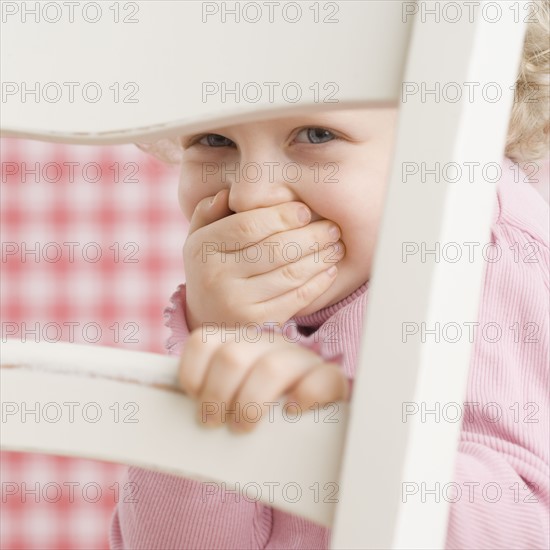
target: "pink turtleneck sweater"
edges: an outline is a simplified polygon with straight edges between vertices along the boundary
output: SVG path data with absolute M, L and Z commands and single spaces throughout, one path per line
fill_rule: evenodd
M 498 197 L 491 229 L 491 239 L 503 251 L 500 261 L 487 264 L 478 321 L 481 327 L 488 323 L 498 323 L 502 329 L 502 337 L 493 343 L 476 331 L 465 402 L 478 402 L 480 412 L 485 404 L 493 402 L 500 406 L 502 418 L 490 423 L 490 414 L 464 415 L 453 479 L 463 488 L 462 498 L 451 504 L 446 549 L 540 549 L 549 548 L 549 298 L 549 222 L 548 205 L 526 181 L 522 172 L 518 184 L 513 181 L 514 172 L 505 168 L 498 189 Z M 224 494 L 224 500 L 209 496 L 203 503 L 201 482 L 129 467 L 126 477 L 138 487 L 137 503 L 119 503 L 113 518 L 110 535 L 111 549 L 325 549 L 329 547 L 330 530 L 257 502 L 237 501 L 234 495 Z M 315 347 L 323 357 L 330 358 L 341 354 L 342 370 L 353 379 L 368 289 L 365 284 L 339 303 L 308 316 L 295 318 L 288 323 L 316 329 L 317 335 L 301 336 L 300 344 L 310 346 L 316 341 L 322 345 Z M 170 354 L 178 354 L 188 334 L 184 312 L 185 286 L 181 284 L 171 298 L 172 306 L 166 309 L 166 325 L 172 330 L 166 346 Z M 469 498 L 467 487 L 477 483 L 473 499 Z M 499 500 L 492 502 L 496 486 L 503 492 Z M 487 485 L 491 488 L 483 498 L 482 488 Z

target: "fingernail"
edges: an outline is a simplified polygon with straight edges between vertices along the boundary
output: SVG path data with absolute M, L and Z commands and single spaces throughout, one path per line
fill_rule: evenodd
M 344 248 L 341 242 L 337 242 L 333 245 L 334 249 L 334 255 L 338 256 L 342 256 L 344 252 Z
M 329 234 L 331 238 L 335 241 L 337 241 L 340 237 L 340 229 L 335 225 L 331 225 L 329 229 Z
M 211 197 L 210 202 L 210 206 L 212 206 L 216 200 L 220 193 L 219 191 L 215 196 Z
M 336 276 L 337 272 L 337 270 L 336 266 L 332 266 L 327 270 L 326 271 L 327 275 L 332 278 Z
M 298 218 L 300 222 L 304 224 L 308 223 L 311 219 L 311 213 L 309 209 L 305 207 L 300 207 L 298 211 Z

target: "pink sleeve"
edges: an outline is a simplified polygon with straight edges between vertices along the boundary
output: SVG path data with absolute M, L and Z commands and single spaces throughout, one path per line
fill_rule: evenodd
M 122 486 L 132 490 L 125 491 L 126 495 L 133 494 L 133 498 L 122 499 L 118 504 L 113 516 L 110 531 L 110 549 L 153 549 L 160 548 L 164 550 L 188 548 L 215 549 L 260 549 L 265 547 L 271 531 L 272 509 L 258 502 L 245 500 L 242 496 L 204 485 L 198 481 L 164 474 L 129 466 Z M 181 284 L 171 298 L 172 306 L 165 309 L 166 325 L 172 330 L 166 346 L 169 354 L 178 355 L 189 332 L 185 318 L 185 286 Z
M 167 351 L 169 355 L 179 355 L 183 344 L 189 335 L 190 332 L 186 321 L 185 312 L 186 288 L 185 284 L 180 284 L 170 298 L 171 305 L 165 308 L 164 313 L 164 317 L 165 321 L 164 325 L 170 329 L 170 333 L 165 345 Z
M 503 211 L 493 227 L 491 258 L 500 251 L 501 257 L 487 266 L 470 370 L 454 479 L 460 491 L 449 489 L 447 500 L 451 501 L 446 549 L 470 548 L 483 549 L 507 548 L 536 549 L 549 548 L 549 366 L 548 362 L 549 312 L 548 278 L 549 268 L 547 228 L 548 224 L 547 205 L 542 203 L 525 204 L 516 185 L 501 204 Z M 517 214 L 524 207 L 524 215 Z

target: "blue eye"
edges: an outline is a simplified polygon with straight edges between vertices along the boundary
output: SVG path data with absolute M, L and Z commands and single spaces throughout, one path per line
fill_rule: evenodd
M 233 145 L 235 145 L 233 141 L 221 135 L 217 134 L 207 134 L 201 138 L 198 142 L 203 145 L 211 147 L 230 147 Z
M 324 128 L 310 127 L 312 128 L 305 128 L 298 133 L 296 137 L 296 141 L 303 143 L 318 144 L 327 142 L 332 140 L 336 138 L 334 134 L 328 130 Z M 305 132 L 306 141 L 302 141 L 298 140 L 298 136 L 304 134 Z

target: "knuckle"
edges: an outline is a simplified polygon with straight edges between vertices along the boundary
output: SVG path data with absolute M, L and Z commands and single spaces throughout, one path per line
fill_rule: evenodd
M 282 246 L 273 246 L 271 250 L 270 251 L 270 255 L 272 259 L 272 263 L 275 265 L 285 264 L 285 259 Z
M 218 271 L 214 269 L 204 269 L 201 275 L 201 286 L 205 291 L 209 292 L 213 292 L 217 288 L 220 283 L 220 279 Z
M 236 230 L 238 233 L 239 237 L 249 240 L 253 240 L 258 236 L 259 230 L 257 223 L 252 217 L 247 216 L 243 216 L 238 221 L 236 225 Z
M 201 328 L 197 328 L 190 333 L 185 344 L 185 348 L 187 348 L 187 351 L 191 351 L 192 353 L 199 352 L 204 345 L 202 330 Z
M 275 305 L 267 303 L 259 303 L 254 310 L 254 320 L 258 325 L 263 326 L 268 322 L 275 323 L 275 326 L 282 326 L 289 319 L 291 314 L 289 314 L 283 309 L 279 308 Z M 280 340 L 284 337 L 276 333 L 268 333 L 270 334 L 262 333 L 262 340 L 267 341 Z
M 270 354 L 259 359 L 256 366 L 263 379 L 267 379 L 272 380 L 278 378 L 281 374 L 281 365 L 280 360 L 277 359 L 276 354 Z
M 222 365 L 224 369 L 228 370 L 231 373 L 239 374 L 243 372 L 244 369 L 244 365 L 240 348 L 236 343 L 229 342 L 221 345 L 214 353 L 214 360 Z
M 291 282 L 297 282 L 302 281 L 303 271 L 299 265 L 295 263 L 290 263 L 292 264 L 287 264 L 283 267 L 282 272 L 283 277 L 287 280 Z
M 275 320 L 274 318 L 278 316 L 277 308 L 268 302 L 261 302 L 255 306 L 254 311 L 254 320 L 258 325 L 262 326 L 264 322 L 271 320 Z M 269 335 L 264 334 L 262 334 L 262 339 L 266 339 Z
M 304 285 L 295 289 L 295 293 L 296 299 L 298 303 L 308 303 L 312 298 L 312 288 L 308 285 Z

